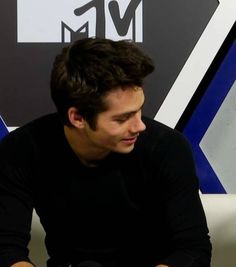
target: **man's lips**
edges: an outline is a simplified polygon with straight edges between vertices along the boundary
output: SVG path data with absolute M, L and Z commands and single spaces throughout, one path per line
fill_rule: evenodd
M 122 142 L 126 144 L 134 144 L 136 142 L 137 138 L 137 136 L 133 137 L 127 138 L 122 139 Z

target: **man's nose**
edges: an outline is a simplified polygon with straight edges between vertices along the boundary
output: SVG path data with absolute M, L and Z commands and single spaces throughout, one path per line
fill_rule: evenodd
M 133 119 L 130 126 L 130 132 L 133 133 L 138 133 L 144 131 L 146 129 L 146 125 L 143 122 L 140 115 L 137 114 Z

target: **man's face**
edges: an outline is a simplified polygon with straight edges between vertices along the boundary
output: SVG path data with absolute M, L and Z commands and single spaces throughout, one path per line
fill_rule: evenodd
M 123 89 L 119 88 L 112 91 L 105 96 L 104 101 L 108 108 L 107 110 L 98 114 L 96 125 L 96 130 L 92 130 L 87 122 L 85 126 L 85 131 L 89 144 L 102 153 L 108 153 L 112 151 L 120 153 L 129 153 L 133 149 L 139 133 L 145 130 L 145 126 L 141 119 L 141 109 L 143 105 L 144 101 L 144 94 L 142 88 L 137 86 L 134 86 Z

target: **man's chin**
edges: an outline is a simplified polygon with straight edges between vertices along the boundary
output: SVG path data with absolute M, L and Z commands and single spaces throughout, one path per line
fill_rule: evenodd
M 119 148 L 117 148 L 115 152 L 119 153 L 124 154 L 130 153 L 134 148 L 134 144 L 127 146 L 123 147 L 123 146 Z

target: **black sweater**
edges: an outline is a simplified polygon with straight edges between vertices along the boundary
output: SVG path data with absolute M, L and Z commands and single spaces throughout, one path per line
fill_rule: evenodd
M 85 260 L 92 260 L 112 266 L 122 267 L 127 266 L 153 267 L 160 263 L 176 267 L 210 267 L 211 247 L 204 212 L 199 198 L 198 183 L 190 147 L 188 143 L 182 135 L 176 131 L 153 120 L 143 118 L 148 129 L 141 133 L 133 151 L 128 154 L 111 153 L 95 167 L 91 168 L 83 166 L 71 149 L 65 138 L 62 125 L 56 113 L 36 120 L 12 132 L 1 141 L 0 152 L 0 267 L 7 267 L 18 261 L 29 261 L 27 246 L 30 236 L 32 209 L 36 209 L 46 233 L 46 238 L 45 242 L 50 259 L 47 263 L 51 266 L 68 262 L 79 262 Z

